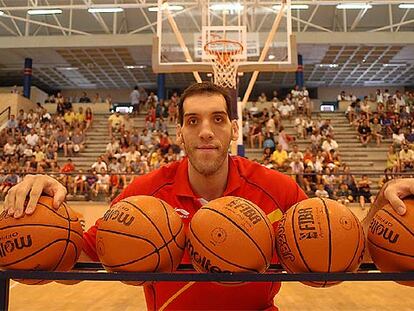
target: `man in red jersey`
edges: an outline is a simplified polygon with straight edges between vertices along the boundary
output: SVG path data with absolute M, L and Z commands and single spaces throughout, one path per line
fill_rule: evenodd
M 283 212 L 295 203 L 306 198 L 305 194 L 289 177 L 242 158 L 227 155 L 231 140 L 237 140 L 238 130 L 236 121 L 230 119 L 231 110 L 230 98 L 224 90 L 210 83 L 193 84 L 184 92 L 179 105 L 179 114 L 177 130 L 177 140 L 185 149 L 187 157 L 146 175 L 138 177 L 117 197 L 113 203 L 132 195 L 150 195 L 163 199 L 173 206 L 187 226 L 193 215 L 205 202 L 220 197 L 230 195 L 243 197 L 253 202 L 262 208 L 274 225 L 280 218 Z M 280 287 L 279 283 L 264 282 L 260 283 L 248 283 L 238 286 L 223 286 L 215 283 L 158 282 L 144 287 L 148 310 L 170 310 L 276 310 L 273 301 Z M 58 207 L 65 197 L 66 189 L 50 177 L 29 175 L 21 183 L 10 190 L 5 203 L 5 209 L 15 217 L 21 217 L 23 213 L 32 214 L 41 193 L 45 192 L 54 196 L 54 207 Z M 414 179 L 390 182 L 380 193 L 377 206 L 369 212 L 370 219 L 377 209 L 389 201 L 402 215 L 406 209 L 400 198 L 414 194 Z M 97 227 L 93 226 L 84 235 L 84 251 L 90 259 L 97 260 L 95 240 Z M 25 194 L 31 196 L 27 208 L 23 210 Z M 182 262 L 189 262 L 187 253 Z

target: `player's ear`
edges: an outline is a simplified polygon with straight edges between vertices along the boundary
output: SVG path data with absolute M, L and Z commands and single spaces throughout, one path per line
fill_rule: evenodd
M 183 143 L 182 132 L 181 125 L 177 124 L 176 129 L 176 141 L 178 145 L 182 145 Z
M 232 120 L 231 123 L 231 127 L 232 127 L 231 131 L 232 131 L 231 135 L 231 139 L 234 141 L 237 141 L 239 134 L 239 128 L 237 120 Z

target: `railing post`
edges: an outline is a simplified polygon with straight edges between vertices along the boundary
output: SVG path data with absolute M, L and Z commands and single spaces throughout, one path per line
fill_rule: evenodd
M 9 291 L 10 279 L 5 277 L 1 277 L 3 278 L 0 278 L 0 311 L 6 311 L 8 310 L 9 298 Z

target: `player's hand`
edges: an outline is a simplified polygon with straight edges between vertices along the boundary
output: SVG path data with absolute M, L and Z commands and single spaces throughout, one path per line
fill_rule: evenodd
M 383 197 L 386 201 L 390 203 L 394 210 L 400 215 L 404 215 L 406 212 L 406 207 L 402 199 L 414 194 L 414 178 L 402 178 L 400 179 L 395 179 L 389 182 L 384 186 Z M 379 198 L 380 201 L 383 198 Z
M 25 214 L 29 215 L 33 213 L 36 207 L 36 205 L 42 193 L 48 194 L 53 197 L 53 206 L 56 210 L 65 199 L 67 192 L 66 188 L 56 180 L 46 175 L 26 175 L 22 182 L 10 188 L 5 199 L 4 208 L 7 211 L 8 215 L 12 215 L 16 218 L 20 218 Z M 24 205 L 26 198 L 29 194 L 29 200 L 26 208 L 24 211 Z

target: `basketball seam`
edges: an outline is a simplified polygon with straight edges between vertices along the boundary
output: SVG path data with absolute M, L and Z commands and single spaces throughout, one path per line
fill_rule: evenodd
M 326 204 L 325 200 L 321 198 L 319 198 L 322 202 L 324 207 L 327 221 L 328 225 L 328 232 L 329 240 L 328 238 L 329 243 L 328 268 L 328 273 L 331 272 L 332 258 L 332 241 L 331 226 L 330 222 L 329 211 Z M 326 286 L 328 282 L 326 281 L 324 281 L 322 287 L 324 287 Z
M 76 219 L 66 218 L 64 217 L 58 213 L 57 214 L 57 210 L 54 209 L 41 202 L 36 203 L 40 205 L 41 205 L 46 208 L 52 212 L 57 216 L 62 219 L 67 220 L 74 221 L 74 222 L 78 221 L 78 217 L 74 218 Z M 66 203 L 62 203 L 63 206 Z
M 414 237 L 414 232 L 403 223 L 391 213 L 388 211 L 384 209 L 382 211 L 386 213 L 390 216 L 395 220 Z
M 197 241 L 210 253 L 227 263 L 236 267 L 247 270 L 248 271 L 259 273 L 261 273 L 260 272 L 254 269 L 247 268 L 243 266 L 236 264 L 227 260 L 219 255 L 215 253 L 206 246 L 196 235 L 192 229 L 191 224 L 190 222 L 189 226 L 189 230 Z
M 294 241 L 300 257 L 301 258 L 303 263 L 308 270 L 308 272 L 312 272 L 312 271 L 309 267 L 306 261 L 305 260 L 296 237 L 295 223 L 295 219 L 294 215 L 297 207 L 299 204 L 298 202 L 293 208 L 292 217 L 292 224 Z
M 410 255 L 402 253 L 388 249 L 377 244 L 370 239 L 368 237 L 368 241 L 374 245 L 374 246 L 379 248 L 385 251 L 398 255 L 411 258 L 414 258 L 414 255 Z
M 66 205 L 63 205 L 65 211 L 68 217 L 66 220 L 68 221 L 67 234 L 66 240 L 66 244 L 64 249 L 63 252 L 62 252 L 59 260 L 53 269 L 53 271 L 57 269 L 61 263 L 66 254 L 67 249 L 68 245 L 68 243 L 70 240 L 71 225 L 70 216 L 68 212 L 67 207 Z
M 157 247 L 153 242 L 144 238 L 137 238 L 144 240 L 150 244 L 154 247 L 154 251 L 138 259 L 125 263 L 117 265 L 105 265 L 105 266 L 113 268 L 114 267 L 118 267 L 130 264 L 146 258 L 151 255 L 155 254 L 155 252 L 158 256 L 158 261 L 159 261 L 154 271 L 153 272 L 157 270 L 160 260 L 159 252 L 165 247 L 169 248 L 168 247 L 168 243 L 169 245 L 173 240 L 173 238 L 172 238 L 162 246 L 161 247 Z M 114 233 L 115 234 L 124 235 L 132 238 L 136 238 L 136 236 L 134 236 L 110 230 L 102 229 L 98 229 L 104 232 Z
M 134 204 L 128 201 L 129 200 L 124 200 L 122 201 L 132 206 L 140 213 L 151 223 L 155 230 L 156 230 L 163 241 L 164 243 L 165 246 L 167 242 L 161 232 L 151 218 L 150 218 Z M 171 261 L 173 260 L 172 257 L 172 255 L 168 247 L 167 246 L 167 250 Z M 159 203 L 159 199 L 157 197 L 157 199 Z M 160 262 L 159 262 L 157 266 L 158 269 L 158 266 Z
M 238 228 L 256 247 L 259 251 L 263 259 L 266 266 L 268 266 L 269 263 L 268 263 L 265 255 L 262 250 L 256 242 L 245 230 L 229 217 L 222 213 L 216 210 L 211 208 L 207 205 L 202 208 L 203 209 L 209 210 L 220 215 L 225 218 Z M 272 254 L 273 256 L 273 251 Z
M 55 228 L 67 230 L 65 229 L 68 229 L 62 226 L 55 225 L 41 224 L 34 224 L 30 223 L 28 224 L 22 224 L 0 227 L 0 230 L 9 229 L 19 227 L 37 227 L 35 226 L 42 227 Z M 83 238 L 83 235 L 79 233 L 76 231 L 71 231 L 74 233 Z
M 2 267 L 6 267 L 11 265 L 16 264 L 29 258 L 32 256 L 37 254 L 41 252 L 57 242 L 64 241 L 66 241 L 66 239 L 57 239 L 47 244 L 41 248 L 30 254 L 16 261 L 6 264 L 2 265 Z
M 348 270 L 353 262 L 354 262 L 356 255 L 358 252 L 360 244 L 361 236 L 361 231 L 358 225 L 359 223 L 359 221 L 353 213 L 351 212 L 354 219 L 357 223 L 356 223 L 358 230 L 358 242 L 352 258 L 350 262 L 346 268 L 345 271 L 349 271 Z M 365 247 L 365 242 L 364 244 L 364 249 Z
M 271 245 L 270 249 L 271 249 L 272 257 L 273 259 L 274 251 L 274 244 L 275 242 L 274 229 L 272 225 L 269 226 L 270 221 L 269 219 L 263 210 L 260 209 L 260 206 L 259 208 L 259 214 L 262 218 L 265 223 L 265 224 L 268 229 L 271 241 Z M 242 198 L 241 199 L 247 204 L 256 209 L 256 205 L 246 199 Z M 264 215 L 261 214 L 260 211 L 263 212 Z M 266 264 L 269 265 L 270 263 L 270 262 Z M 272 234 L 273 231 L 273 236 Z
M 165 205 L 163 200 L 159 199 L 158 199 L 162 206 L 166 215 L 168 228 L 170 234 L 173 238 L 174 243 L 179 249 L 184 250 L 184 246 L 183 248 L 180 247 L 176 241 L 176 238 L 181 231 L 182 229 L 183 223 L 180 218 L 181 224 L 181 225 L 176 236 L 174 234 L 171 227 L 170 221 L 170 217 L 169 217 L 167 208 Z M 174 271 L 174 260 L 171 254 L 170 258 L 171 260 L 171 272 Z M 167 247 L 170 253 L 170 251 L 168 245 Z

